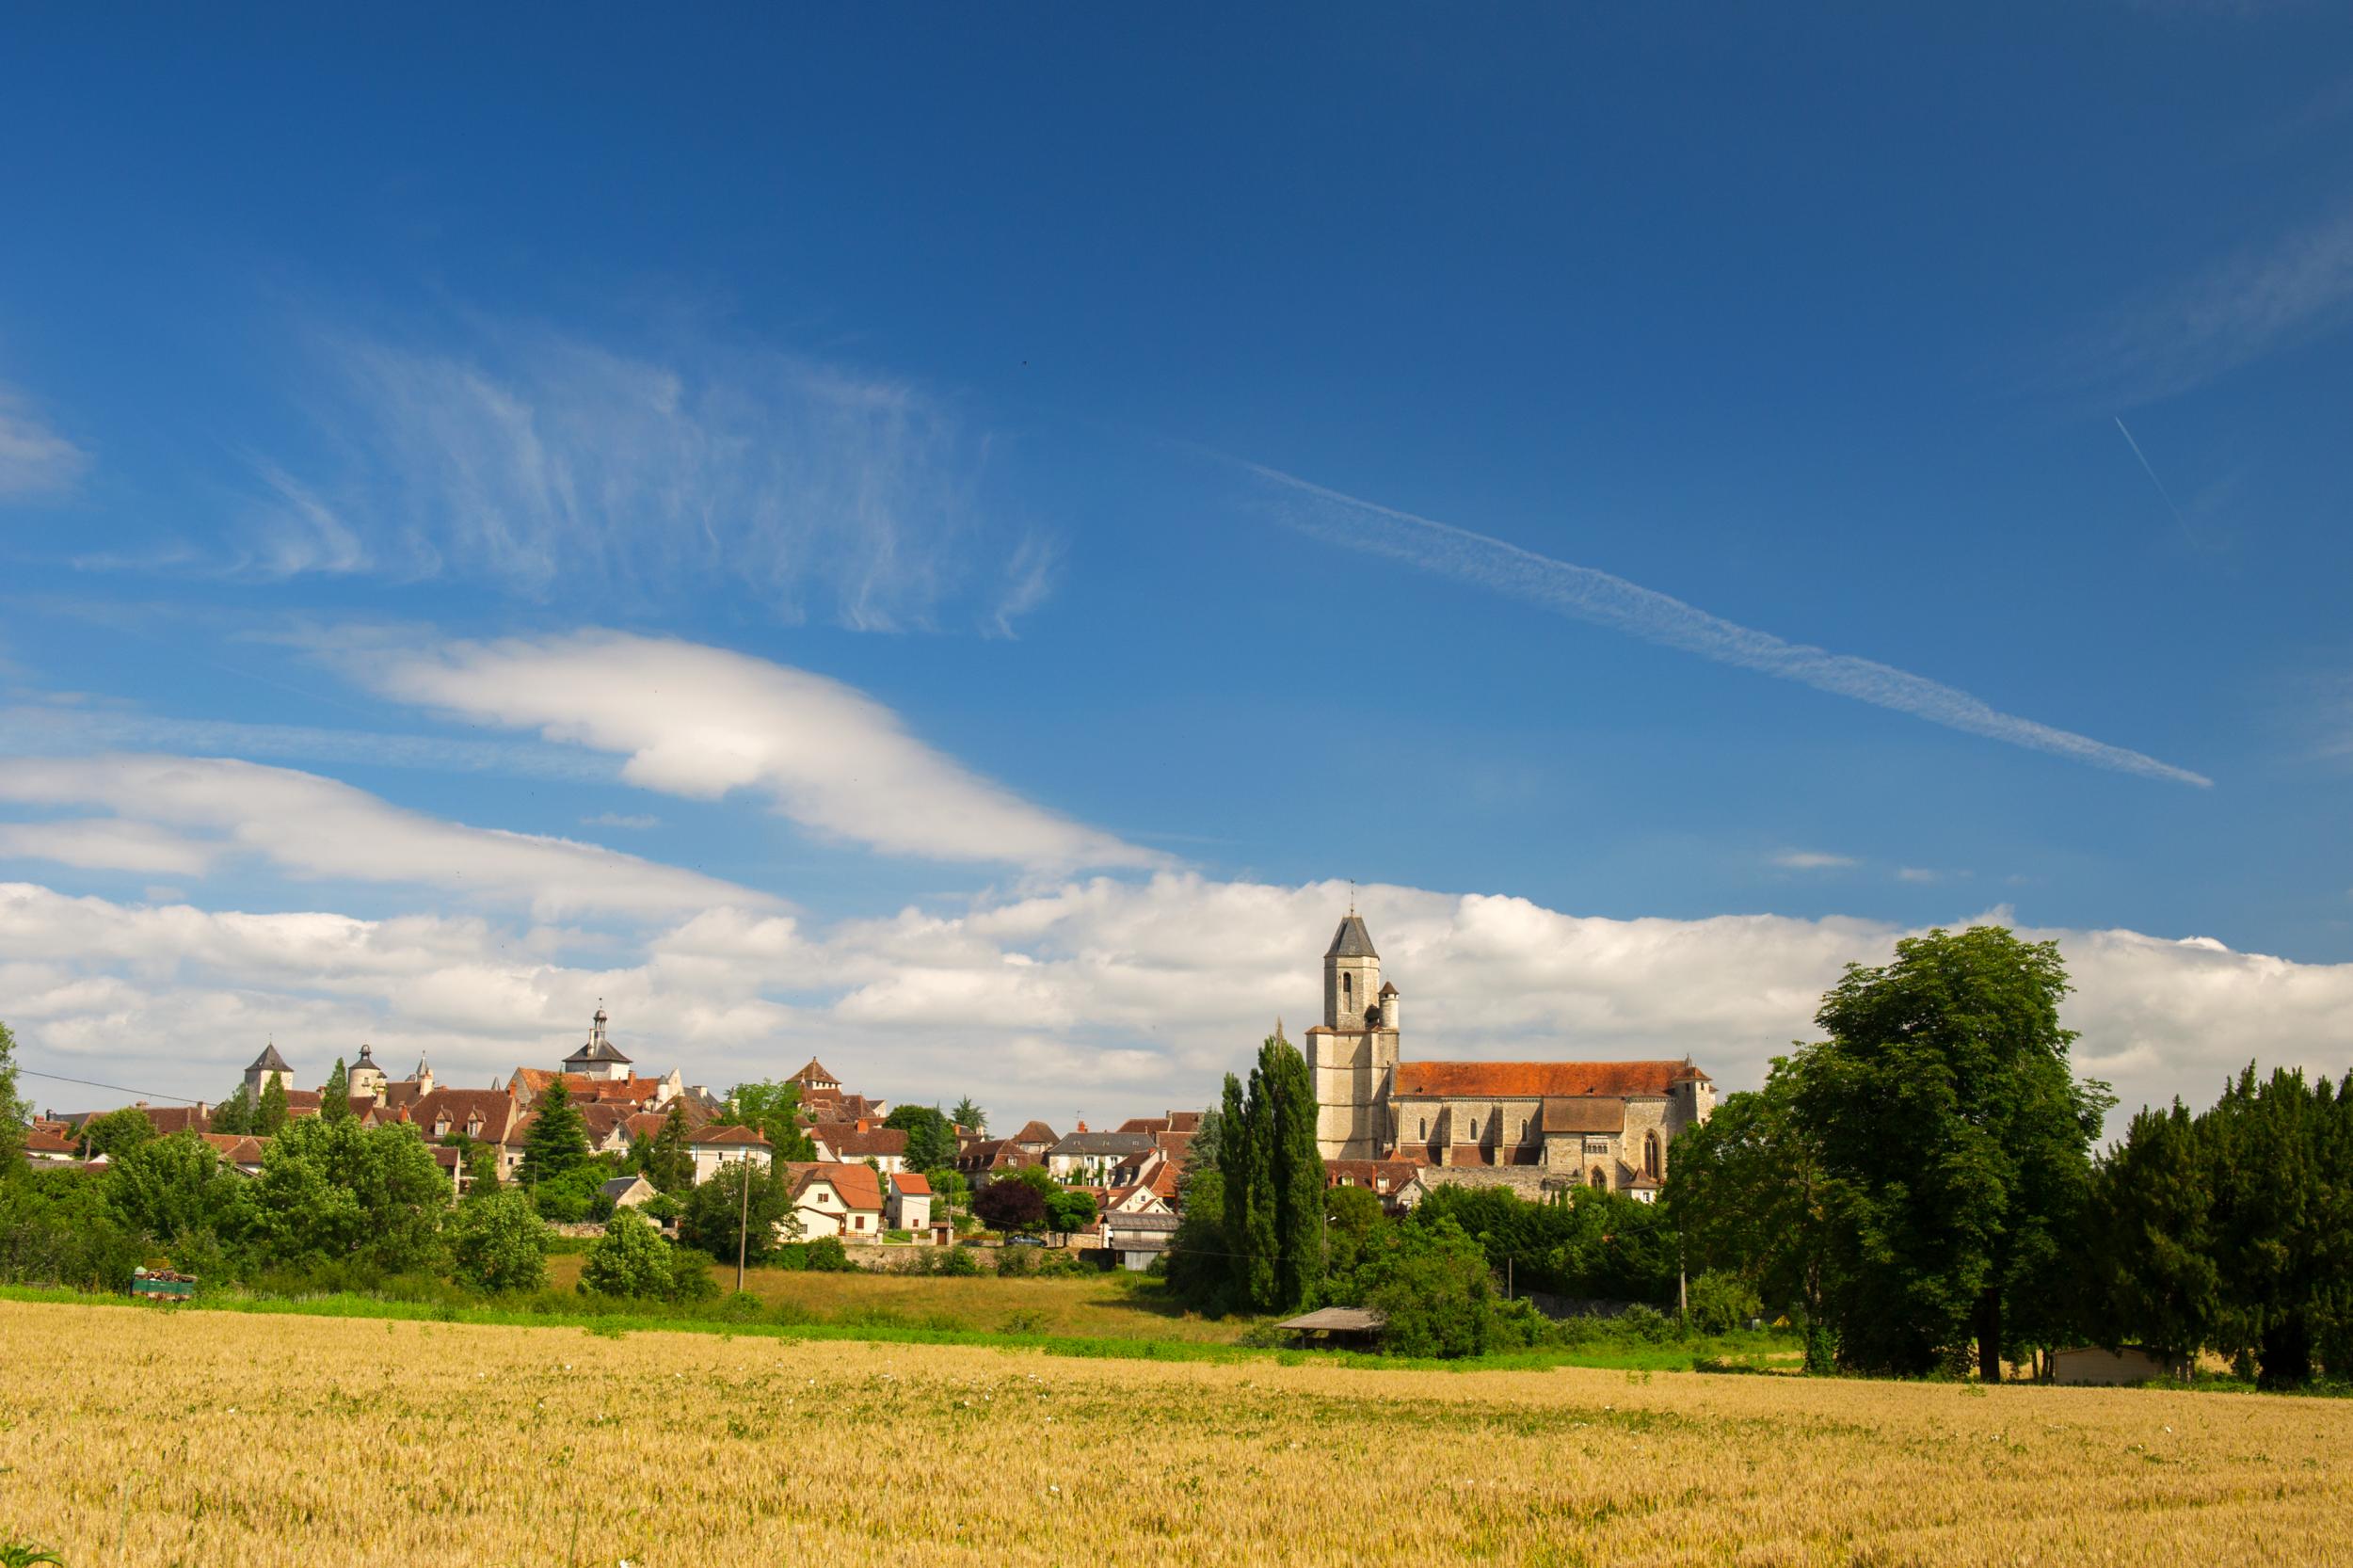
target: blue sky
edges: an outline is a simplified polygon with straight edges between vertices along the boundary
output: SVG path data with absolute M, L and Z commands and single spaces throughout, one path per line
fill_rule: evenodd
M 2085 1056 L 2132 1095 L 2200 1096 L 2248 1055 L 2343 1067 L 2353 1029 L 2353 550 L 2343 413 L 2353 378 L 2353 24 L 2329 7 L 2113 5 L 1776 18 L 1359 8 L 1147 16 L 576 17 L 211 18 L 198 30 L 36 18 L 0 71 L 0 877 L 16 898 L 0 1007 L 35 1056 L 208 1095 L 271 1033 L 323 1063 L 367 1038 L 491 1074 L 570 1039 L 607 991 L 622 1038 L 717 1083 L 828 1057 L 855 1085 L 927 1099 L 999 1083 L 1010 1110 L 1109 1113 L 1199 1101 L 1276 1013 L 1307 1014 L 1320 945 L 1355 879 L 1430 1055 L 1693 1053 L 1736 1088 L 1806 1024 L 1807 996 L 1904 930 L 1993 914 L 2061 937 L 2079 971 Z

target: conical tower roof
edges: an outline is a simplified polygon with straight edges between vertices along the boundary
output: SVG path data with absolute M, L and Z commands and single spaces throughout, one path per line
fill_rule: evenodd
M 265 1050 L 248 1066 L 248 1071 L 292 1072 L 290 1065 L 276 1049 L 273 1043 L 265 1045 Z
M 1362 919 L 1352 910 L 1339 924 L 1326 957 L 1378 958 L 1377 953 Z

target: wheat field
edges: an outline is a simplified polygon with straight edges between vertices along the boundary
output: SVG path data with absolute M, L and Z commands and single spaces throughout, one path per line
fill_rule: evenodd
M 1671 1373 L 1364 1370 L 1259 1358 L 1222 1364 L 1085 1361 L 1015 1351 L 644 1333 L 615 1340 L 581 1331 L 0 1302 L 0 1536 L 50 1543 L 72 1564 L 1946 1564 L 2349 1561 L 2353 1402 L 2182 1392 L 1922 1385 Z

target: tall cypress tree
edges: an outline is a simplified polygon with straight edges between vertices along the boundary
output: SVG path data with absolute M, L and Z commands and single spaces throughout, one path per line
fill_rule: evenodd
M 339 1056 L 322 1091 L 321 1114 L 329 1122 L 344 1120 L 353 1114 L 350 1105 L 347 1068 Z
M 1244 1167 L 1226 1178 L 1243 1192 L 1243 1228 L 1235 1240 L 1245 1299 L 1255 1310 L 1271 1310 L 1282 1304 L 1278 1281 L 1281 1240 L 1278 1225 L 1273 1176 L 1275 1129 L 1272 1089 L 1263 1071 L 1254 1067 L 1249 1080 L 1245 1112 Z
M 1302 1054 L 1277 1032 L 1262 1044 L 1258 1076 L 1268 1096 L 1270 1208 L 1276 1242 L 1273 1306 L 1289 1309 L 1304 1304 L 1320 1282 L 1322 1272 L 1324 1171 L 1317 1136 L 1317 1107 L 1311 1074 Z
M 251 1094 L 246 1085 L 240 1082 L 231 1096 L 215 1107 L 209 1119 L 209 1131 L 219 1134 L 245 1135 L 252 1132 L 255 1109 Z
M 571 1105 L 567 1082 L 559 1075 L 538 1100 L 536 1117 L 527 1138 L 524 1155 L 517 1177 L 528 1190 L 565 1175 L 587 1161 L 589 1154 L 584 1120 L 578 1109 Z
M 282 1079 L 272 1073 L 266 1079 L 255 1107 L 250 1126 L 251 1132 L 257 1136 L 271 1137 L 283 1130 L 291 1117 L 286 1091 Z
M 1248 1109 L 1239 1078 L 1230 1072 L 1225 1076 L 1219 1128 L 1218 1166 L 1225 1174 L 1221 1194 L 1224 1212 L 1223 1236 L 1235 1303 L 1242 1305 L 1249 1302 L 1249 1272 L 1243 1247 L 1248 1232 L 1249 1196 L 1247 1176 L 1250 1166 Z

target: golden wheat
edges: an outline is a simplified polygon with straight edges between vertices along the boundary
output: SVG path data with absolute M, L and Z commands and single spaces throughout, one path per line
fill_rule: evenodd
M 1090 1362 L 993 1350 L 520 1328 L 0 1303 L 0 1534 L 52 1542 L 75 1568 L 100 1564 L 1937 1564 L 2345 1561 L 2353 1404 L 2320 1400 L 2121 1390 L 1914 1385 L 1574 1369 L 1453 1374 L 1299 1365 Z

